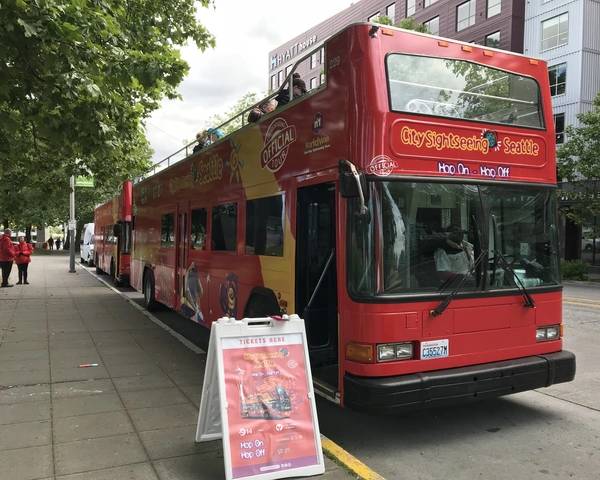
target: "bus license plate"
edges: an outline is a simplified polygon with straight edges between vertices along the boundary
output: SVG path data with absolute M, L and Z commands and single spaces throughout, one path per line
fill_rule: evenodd
M 427 341 L 421 343 L 421 352 L 420 359 L 425 360 L 439 358 L 448 357 L 449 353 L 449 344 L 448 339 L 441 339 L 443 340 Z

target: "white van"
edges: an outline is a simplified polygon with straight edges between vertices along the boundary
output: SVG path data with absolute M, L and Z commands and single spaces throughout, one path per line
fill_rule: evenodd
M 86 263 L 91 266 L 95 265 L 94 264 L 94 223 L 87 223 L 83 227 L 80 244 L 80 259 L 81 263 Z

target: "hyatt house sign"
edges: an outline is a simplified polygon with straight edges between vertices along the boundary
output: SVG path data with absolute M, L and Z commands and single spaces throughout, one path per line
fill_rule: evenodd
M 275 69 L 283 63 L 287 62 L 309 47 L 317 43 L 317 36 L 313 35 L 305 40 L 293 44 L 286 50 L 280 53 L 277 53 L 271 56 L 270 65 L 271 70 Z

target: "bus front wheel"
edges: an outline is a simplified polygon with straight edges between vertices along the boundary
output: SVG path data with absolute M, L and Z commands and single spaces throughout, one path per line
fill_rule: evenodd
M 143 288 L 144 296 L 144 302 L 145 308 L 149 311 L 153 311 L 157 309 L 157 303 L 155 299 L 155 285 L 154 278 L 153 274 L 151 270 L 147 270 L 144 276 Z

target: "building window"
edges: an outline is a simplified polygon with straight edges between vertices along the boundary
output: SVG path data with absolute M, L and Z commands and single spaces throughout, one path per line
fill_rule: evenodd
M 318 78 L 314 77 L 310 79 L 310 91 L 318 86 L 317 79 Z
M 416 0 L 406 0 L 406 17 L 408 17 L 414 14 L 416 10 Z
M 564 14 L 551 18 L 542 22 L 542 50 L 546 50 L 560 46 L 568 43 L 568 13 L 564 13 Z
M 564 135 L 565 125 L 565 113 L 560 113 L 558 114 L 554 114 L 554 119 L 556 138 L 556 144 L 560 144 L 564 143 L 564 139 L 565 133 Z
M 200 250 L 204 250 L 206 246 L 207 218 L 207 210 L 203 208 L 201 209 L 193 209 L 191 215 L 191 240 L 190 244 L 192 249 Z
M 487 18 L 497 15 L 501 13 L 501 0 L 487 0 Z
M 237 203 L 229 203 L 213 207 L 212 214 L 212 227 L 211 232 L 212 250 L 219 251 L 230 251 L 235 252 L 237 244 Z
M 433 4 L 437 2 L 439 0 L 424 0 L 424 6 L 425 8 L 428 7 Z
M 293 66 L 294 65 L 288 65 L 285 69 L 285 77 L 287 78 Z
M 278 73 L 278 86 L 281 86 L 283 83 L 285 77 L 284 75 L 284 71 L 282 70 L 281 69 Z
M 320 83 L 321 85 L 325 83 L 325 75 L 326 74 L 322 73 L 320 75 Z
M 174 213 L 166 214 L 161 216 L 161 248 L 166 248 L 173 247 L 175 239 L 174 226 Z
M 246 203 L 246 254 L 252 255 L 283 256 L 283 199 L 281 195 L 271 197 L 251 200 Z
M 493 33 L 486 36 L 484 44 L 489 47 L 495 48 L 499 48 L 500 44 L 500 31 L 498 31 Z
M 430 34 L 435 35 L 439 35 L 439 16 L 437 16 L 423 23 L 424 26 Z
M 386 15 L 394 24 L 395 20 L 395 3 L 392 3 L 386 7 Z
M 278 87 L 277 82 L 277 75 L 272 75 L 271 78 L 271 90 L 274 90 Z
M 458 6 L 457 7 L 457 23 L 456 30 L 461 31 L 471 26 L 475 23 L 476 13 L 476 4 L 475 0 L 470 0 Z
M 563 94 L 566 92 L 566 86 L 567 66 L 566 62 L 561 64 L 555 65 L 548 68 L 550 88 L 552 96 Z
M 368 17 L 368 22 L 376 22 L 376 21 L 379 17 L 380 16 L 380 12 L 378 12 Z
M 320 63 L 323 64 L 325 63 L 325 52 L 324 47 L 321 47 L 319 53 Z
M 313 69 L 317 67 L 317 54 L 316 52 L 312 54 L 310 58 L 310 69 Z

